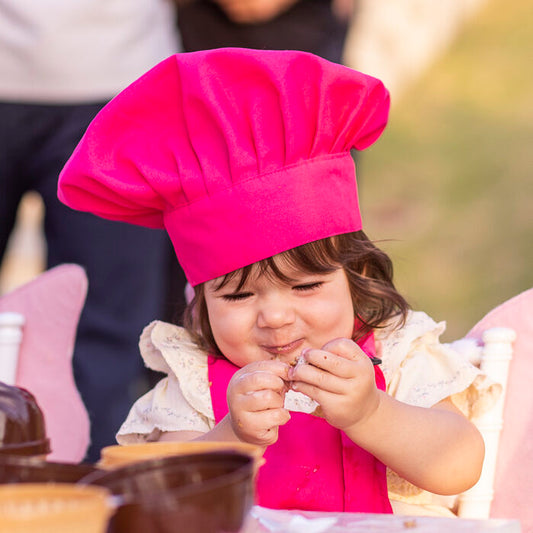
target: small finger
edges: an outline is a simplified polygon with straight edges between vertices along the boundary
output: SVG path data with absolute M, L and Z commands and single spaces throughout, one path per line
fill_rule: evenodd
M 340 394 L 343 393 L 346 387 L 346 379 L 311 364 L 300 364 L 294 371 L 291 383 L 291 387 L 296 390 L 294 386 L 297 383 L 305 383 L 313 386 L 319 390 Z
M 254 435 L 262 440 L 266 436 L 277 436 L 277 428 L 282 425 L 286 424 L 291 418 L 289 411 L 283 408 L 271 409 L 255 413 L 246 412 L 242 413 L 237 417 L 233 419 L 237 431 L 252 436 Z
M 335 376 L 347 379 L 353 377 L 356 372 L 356 366 L 353 360 L 338 355 L 329 351 L 323 350 L 311 350 L 305 354 L 304 361 L 313 367 L 318 368 L 334 376 Z M 305 371 L 305 365 L 300 365 L 292 375 L 292 379 L 297 379 L 298 375 Z
M 245 367 L 235 374 L 231 381 L 232 386 L 236 392 L 243 394 L 255 390 L 269 389 L 274 390 L 280 393 L 286 391 L 286 387 L 288 372 L 288 368 L 281 374 L 285 377 L 282 377 L 270 371 Z
M 368 359 L 368 357 L 358 344 L 352 340 L 345 338 L 338 338 L 330 341 L 323 346 L 321 350 L 327 351 L 349 360 L 355 361 L 363 359 Z
M 243 400 L 243 407 L 248 411 L 255 412 L 272 409 L 283 408 L 284 404 L 284 395 L 270 389 L 251 391 L 250 393 L 246 394 Z
M 247 365 L 243 368 L 247 370 L 252 370 L 265 371 L 274 374 L 282 379 L 286 380 L 288 376 L 288 372 L 290 367 L 287 363 L 283 362 L 278 359 L 270 359 L 268 360 L 263 360 L 254 362 Z
M 338 397 L 342 394 L 334 392 L 325 390 L 315 385 L 305 382 L 297 381 L 299 382 L 293 382 L 292 387 L 294 391 L 304 394 L 316 402 L 321 405 L 323 404 L 333 397 Z

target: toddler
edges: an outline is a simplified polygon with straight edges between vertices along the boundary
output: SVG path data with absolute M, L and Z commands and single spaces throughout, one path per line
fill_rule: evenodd
M 351 148 L 363 150 L 379 138 L 388 118 L 389 94 L 379 80 L 304 52 L 221 49 L 171 56 L 122 92 L 96 117 L 59 178 L 59 198 L 69 206 L 107 218 L 167 230 L 194 293 L 186 318 L 186 330 L 157 321 L 148 326 L 141 337 L 141 351 L 148 365 L 169 375 L 135 405 L 117 437 L 120 443 L 148 440 L 189 440 L 244 441 L 265 447 L 265 461 L 257 477 L 257 503 L 274 508 L 320 509 L 329 511 L 392 512 L 387 489 L 386 466 L 421 489 L 441 494 L 456 494 L 476 483 L 483 460 L 483 438 L 449 398 L 473 385 L 479 372 L 444 348 L 433 353 L 441 328 L 423 313 L 413 313 L 393 285 L 391 260 L 363 234 Z M 404 364 L 407 352 L 419 363 Z M 397 378 L 412 369 L 411 379 Z

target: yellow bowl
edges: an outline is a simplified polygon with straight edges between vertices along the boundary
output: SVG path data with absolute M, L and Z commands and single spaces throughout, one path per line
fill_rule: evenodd
M 66 483 L 20 483 L 0 486 L 0 533 L 105 533 L 111 516 L 114 512 L 109 491 L 103 487 L 89 486 L 82 486 Z
M 262 462 L 262 458 L 264 449 L 258 446 L 251 444 L 239 442 L 188 441 L 170 442 L 153 442 L 121 446 L 122 445 L 116 445 L 105 447 L 101 450 L 101 456 L 98 466 L 105 469 L 110 469 L 145 460 L 161 457 L 220 451 L 233 451 L 249 455 L 253 457 L 257 468 Z

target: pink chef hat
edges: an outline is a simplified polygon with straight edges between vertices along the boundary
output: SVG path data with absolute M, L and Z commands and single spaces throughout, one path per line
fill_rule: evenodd
M 215 278 L 265 258 L 315 240 L 362 229 L 351 148 L 364 149 L 377 139 L 388 121 L 389 94 L 379 80 L 307 53 L 292 51 L 262 51 L 232 48 L 179 54 L 167 58 L 115 97 L 95 118 L 59 177 L 59 200 L 73 208 L 106 218 L 167 230 L 189 282 L 193 285 Z

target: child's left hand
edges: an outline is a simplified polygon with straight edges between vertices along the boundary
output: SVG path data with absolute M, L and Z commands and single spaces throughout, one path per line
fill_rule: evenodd
M 302 357 L 307 364 L 299 364 L 289 370 L 289 378 L 292 382 L 292 389 L 305 394 L 320 404 L 323 416 L 332 426 L 345 431 L 370 416 L 376 409 L 379 403 L 379 392 L 375 383 L 375 374 L 371 360 L 356 343 L 349 339 L 339 338 L 329 342 L 320 349 L 310 349 L 303 352 Z

